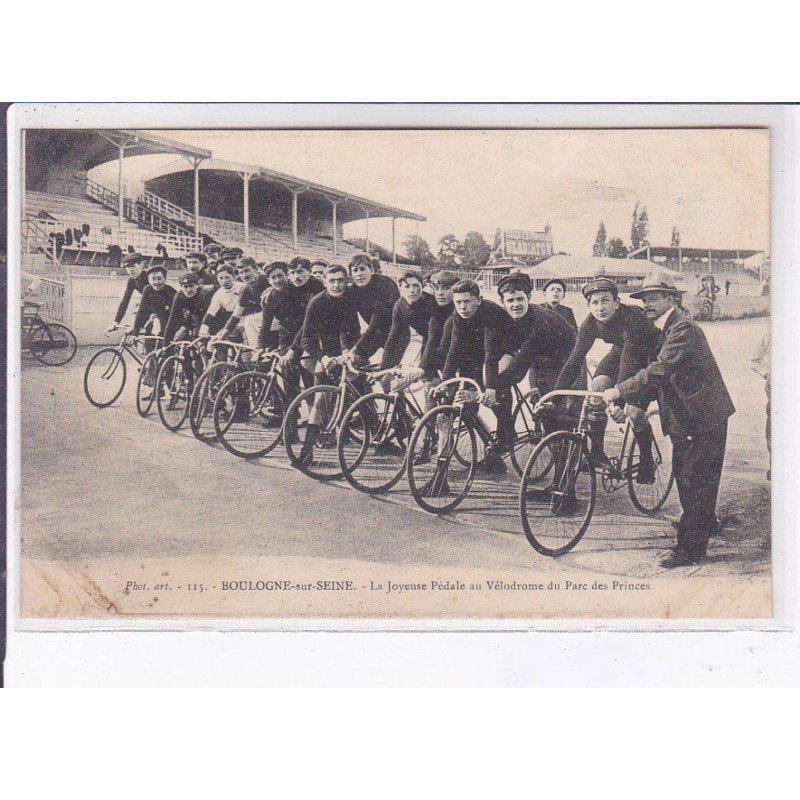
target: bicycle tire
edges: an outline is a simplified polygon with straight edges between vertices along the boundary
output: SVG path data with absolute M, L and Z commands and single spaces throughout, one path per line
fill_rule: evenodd
M 155 352 L 151 352 L 145 358 L 141 365 L 137 381 L 136 394 L 136 409 L 138 414 L 143 417 L 148 416 L 155 401 L 157 379 L 160 366 L 159 361 L 160 355 Z
M 201 375 L 194 387 L 189 403 L 188 415 L 190 428 L 196 439 L 207 444 L 213 444 L 217 438 L 213 421 L 213 408 L 217 393 L 239 368 L 235 365 L 228 362 L 217 362 L 210 365 Z
M 189 387 L 190 377 L 185 368 L 185 356 L 174 354 L 164 359 L 159 370 L 156 382 L 156 403 L 159 418 L 165 428 L 171 432 L 176 432 L 181 428 L 187 417 L 190 392 Z
M 65 325 L 58 323 L 44 323 L 37 324 L 29 334 L 28 344 L 29 350 L 34 358 L 41 363 L 48 366 L 64 366 L 72 360 L 77 352 L 77 341 L 73 332 Z M 37 335 L 42 336 L 39 332 L 44 334 L 40 347 Z M 57 357 L 51 357 L 51 353 L 57 353 Z M 57 343 L 58 347 L 53 346 Z
M 127 375 L 127 369 L 125 360 L 119 351 L 113 347 L 106 347 L 97 351 L 88 362 L 84 372 L 83 386 L 85 395 L 88 401 L 97 408 L 105 408 L 111 406 L 121 395 L 125 387 Z
M 448 513 L 458 507 L 468 495 L 474 479 L 478 456 L 475 430 L 461 408 L 450 404 L 433 408 L 423 415 L 415 427 L 409 444 L 407 462 L 407 473 L 410 491 L 418 506 L 432 514 Z M 441 448 L 440 430 L 450 430 L 449 437 L 455 435 L 457 440 Z M 465 433 L 467 443 L 459 452 L 461 457 L 454 456 Z M 457 479 L 462 487 L 455 492 L 451 486 Z M 454 434 L 452 428 L 455 423 L 458 427 Z M 437 417 L 442 417 L 442 422 L 437 421 Z M 450 452 L 439 452 L 447 448 Z
M 672 446 L 671 439 L 663 433 L 660 423 L 660 415 L 658 411 L 648 413 L 654 440 L 654 458 L 656 462 L 655 484 L 640 484 L 636 482 L 637 465 L 634 461 L 638 448 L 635 439 L 631 436 L 632 443 L 628 450 L 626 465 L 626 473 L 629 496 L 634 507 L 642 513 L 649 515 L 656 513 L 666 502 L 674 483 L 674 475 L 672 461 Z
M 409 412 L 396 395 L 376 392 L 359 397 L 347 410 L 341 424 L 337 444 L 339 462 L 343 476 L 352 487 L 366 494 L 378 494 L 387 492 L 397 484 L 406 470 L 406 460 L 411 429 Z M 399 431 L 395 421 L 402 414 Z M 351 435 L 360 430 L 360 437 Z
M 231 453 L 239 458 L 254 459 L 268 455 L 282 440 L 282 426 L 285 415 L 285 399 L 273 375 L 258 371 L 248 371 L 230 377 L 216 395 L 212 416 L 217 440 Z M 234 415 L 244 399 L 247 403 L 247 419 L 237 420 Z
M 512 415 L 512 425 L 511 429 L 514 433 L 515 439 L 510 451 L 510 460 L 516 472 L 520 476 L 536 445 L 544 438 L 545 434 L 541 419 L 533 416 L 531 405 L 527 401 L 532 396 L 539 396 L 538 391 L 532 390 L 525 395 L 522 401 L 518 401 Z
M 567 431 L 556 431 L 546 436 L 533 451 L 523 472 L 520 484 L 519 509 L 524 533 L 529 543 L 541 555 L 553 557 L 562 555 L 573 549 L 583 537 L 590 524 L 596 499 L 596 475 L 592 467 L 583 435 Z M 573 502 L 578 506 L 578 481 L 585 476 L 580 485 L 589 495 L 582 518 L 575 519 Z M 559 525 L 573 519 L 576 523 L 566 535 L 560 531 Z M 542 457 L 552 465 L 543 473 L 537 462 Z

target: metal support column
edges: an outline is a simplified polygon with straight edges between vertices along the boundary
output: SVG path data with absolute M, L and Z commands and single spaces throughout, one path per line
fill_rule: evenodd
M 297 251 L 298 247 L 298 204 L 297 200 L 299 192 L 296 190 L 292 190 L 292 244 L 293 250 Z
M 123 184 L 123 161 L 125 148 L 124 145 L 119 145 L 118 148 L 119 157 L 118 166 L 118 227 L 120 232 L 122 231 L 124 222 L 124 207 Z
M 682 251 L 680 247 L 678 249 L 678 271 L 682 273 Z
M 396 265 L 397 264 L 396 249 L 396 217 L 392 217 L 392 263 Z
M 333 253 L 334 258 L 336 258 L 338 254 L 338 249 L 337 244 L 338 234 L 337 207 L 338 203 L 336 201 L 332 201 L 332 231 Z
M 199 216 L 199 171 L 200 161 L 195 159 L 194 164 L 194 228 L 195 236 L 200 237 Z
M 244 239 L 245 245 L 249 245 L 249 221 L 250 217 L 249 212 L 249 182 L 251 177 L 251 173 L 241 173 L 243 180 L 243 213 Z
M 712 252 L 710 248 L 708 251 L 708 273 L 712 273 Z
M 369 222 L 370 216 L 369 211 L 366 211 L 365 226 L 365 251 L 369 256 L 370 252 L 369 227 Z

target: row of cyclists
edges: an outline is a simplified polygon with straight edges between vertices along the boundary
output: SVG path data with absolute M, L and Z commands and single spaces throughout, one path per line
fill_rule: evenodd
M 585 358 L 598 338 L 612 347 L 596 368 L 587 387 L 599 393 L 636 373 L 651 361 L 659 345 L 658 331 L 640 308 L 621 303 L 617 286 L 604 275 L 592 279 L 582 289 L 590 313 L 578 330 L 572 310 L 563 303 L 567 285 L 557 278 L 545 284 L 543 302 L 533 304 L 531 279 L 524 273 L 511 273 L 498 283 L 499 304 L 481 296 L 479 284 L 444 269 L 424 278 L 418 270 L 404 270 L 397 282 L 377 272 L 375 261 L 366 254 L 354 256 L 348 267 L 300 258 L 260 266 L 236 247 L 213 253 L 190 253 L 177 292 L 166 283 L 166 270 L 159 265 L 144 271 L 142 256 L 129 253 L 122 262 L 130 278 L 110 330 L 120 326 L 134 292 L 142 295 L 131 333 L 161 332 L 164 348 L 177 340 L 208 336 L 211 341 L 243 339 L 255 351 L 249 357 L 254 367 L 265 353 L 277 350 L 288 397 L 296 396 L 302 385 L 334 385 L 336 370 L 379 363 L 381 369 L 398 368 L 382 379 L 385 390 L 398 390 L 421 381 L 428 408 L 437 384 L 456 376 L 473 379 L 482 389 L 480 395 L 463 390 L 458 400 L 486 405 L 496 416 L 496 435 L 479 468 L 486 474 L 502 474 L 514 436 L 511 409 L 513 387 L 525 379 L 543 395 L 555 389 L 585 388 Z M 641 459 L 636 482 L 653 482 L 652 431 L 645 415 L 649 398 L 634 398 L 623 407 L 608 407 L 616 422 L 630 418 Z M 594 461 L 607 461 L 603 445 L 607 417 L 604 404 L 597 398 L 589 408 L 590 447 Z M 325 414 L 323 393 L 310 410 L 300 460 L 310 458 Z M 419 359 L 410 366 L 403 366 L 413 330 L 422 340 Z M 545 422 L 545 430 L 566 426 L 567 415 L 553 414 Z

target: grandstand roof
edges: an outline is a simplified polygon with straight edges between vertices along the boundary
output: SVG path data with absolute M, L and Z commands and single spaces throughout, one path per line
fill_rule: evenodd
M 210 158 L 211 151 L 180 143 L 157 134 L 136 130 L 110 129 L 29 129 L 26 133 L 26 146 L 28 158 L 41 163 L 49 160 L 72 164 L 77 169 L 87 170 L 118 158 L 120 145 L 125 145 L 125 155 L 177 154 L 197 158 Z
M 629 253 L 628 258 L 633 259 L 647 258 L 649 250 L 650 257 L 655 256 L 678 257 L 680 250 L 680 255 L 687 258 L 707 258 L 710 252 L 719 259 L 747 259 L 764 252 L 764 250 L 719 248 L 701 248 L 681 246 L 659 246 L 645 245 Z
M 612 277 L 628 277 L 643 278 L 648 271 L 657 269 L 661 272 L 668 272 L 678 281 L 684 278 L 679 272 L 668 270 L 646 259 L 635 259 L 600 257 L 584 257 L 562 254 L 551 257 L 532 267 L 526 267 L 519 269 L 534 278 L 549 278 L 553 277 L 566 278 L 586 278 L 603 274 Z
M 345 222 L 361 218 L 368 212 L 373 216 L 387 216 L 426 221 L 425 216 L 345 192 L 340 190 L 258 165 L 239 163 L 209 157 L 200 164 L 200 170 L 224 173 L 251 174 L 251 187 L 260 183 L 267 187 L 281 186 L 291 191 L 298 191 L 320 195 L 339 204 L 339 221 Z M 162 179 L 168 175 L 192 171 L 182 165 L 173 163 L 167 165 L 155 174 L 151 173 L 148 180 Z

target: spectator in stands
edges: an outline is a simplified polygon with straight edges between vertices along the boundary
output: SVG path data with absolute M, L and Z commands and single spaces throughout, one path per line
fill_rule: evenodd
M 70 247 L 73 245 L 73 230 L 70 228 L 66 228 L 64 232 L 65 246 Z
M 318 259 L 311 263 L 311 276 L 324 283 L 325 272 L 329 263 L 322 259 Z
M 82 229 L 74 228 L 73 231 L 73 239 L 76 246 L 81 250 L 86 244 L 82 241 L 85 234 Z
M 728 296 L 730 291 L 731 282 L 728 278 L 725 282 L 725 292 L 726 296 Z
M 109 255 L 108 262 L 109 267 L 117 268 L 124 265 L 122 249 L 116 244 L 109 244 L 107 250 Z
M 163 243 L 158 243 L 156 247 L 156 254 L 165 259 L 168 259 L 169 257 L 166 247 Z
M 119 326 L 125 315 L 134 292 L 142 294 L 148 283 L 147 274 L 144 269 L 144 256 L 136 253 L 124 256 L 123 265 L 128 276 L 127 284 L 116 313 L 113 323 L 108 326 L 107 331 L 111 332 Z
M 380 275 L 381 273 L 381 268 L 380 259 L 376 257 L 372 257 L 371 260 L 372 261 L 373 273 Z
M 576 332 L 578 328 L 573 312 L 571 308 L 561 304 L 566 294 L 566 284 L 562 279 L 554 278 L 545 283 L 543 290 L 545 301 L 541 306 L 558 314 L 566 320 Z
M 195 274 L 199 280 L 200 284 L 204 286 L 210 286 L 216 289 L 217 285 L 216 278 L 207 270 L 207 259 L 205 253 L 195 252 L 190 252 L 185 258 L 187 270 Z

